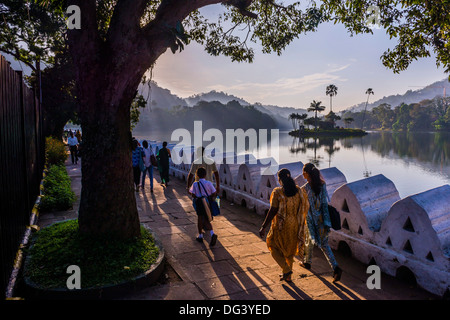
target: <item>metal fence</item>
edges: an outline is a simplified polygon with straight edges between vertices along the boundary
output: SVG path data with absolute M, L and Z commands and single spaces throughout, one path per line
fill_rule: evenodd
M 0 281 L 3 299 L 13 266 L 15 257 L 26 228 L 29 223 L 32 209 L 38 194 L 45 160 L 44 149 L 45 142 L 42 131 L 42 121 L 40 104 L 33 90 L 28 87 L 23 81 L 22 72 L 14 71 L 4 57 L 0 55 L 0 187 L 0 240 L 1 258 Z

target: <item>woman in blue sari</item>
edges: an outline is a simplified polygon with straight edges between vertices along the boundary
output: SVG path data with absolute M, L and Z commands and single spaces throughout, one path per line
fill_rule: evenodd
M 307 228 L 305 234 L 305 245 L 303 261 L 301 265 L 307 269 L 311 269 L 312 254 L 314 245 L 318 246 L 324 254 L 333 270 L 333 282 L 341 280 L 342 270 L 338 265 L 331 249 L 328 243 L 328 237 L 331 227 L 331 223 L 328 208 L 328 195 L 325 182 L 321 176 L 320 171 L 311 163 L 306 163 L 303 168 L 303 176 L 308 181 L 303 187 L 307 194 L 310 206 L 306 219 Z

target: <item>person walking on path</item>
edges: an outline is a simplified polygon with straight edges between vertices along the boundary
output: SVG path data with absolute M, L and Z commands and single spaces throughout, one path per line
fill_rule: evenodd
M 170 150 L 168 149 L 167 148 L 167 143 L 168 142 L 164 141 L 162 147 L 158 152 L 156 157 L 158 161 L 158 168 L 160 172 L 161 180 L 161 184 L 164 184 L 167 188 L 169 180 L 169 159 L 171 156 Z
M 299 244 L 303 242 L 305 226 L 305 220 L 309 207 L 309 203 L 305 191 L 295 184 L 288 169 L 283 168 L 278 173 L 278 177 L 281 187 L 278 187 L 273 190 L 270 199 L 270 209 L 259 231 L 261 238 L 265 237 L 267 226 L 271 225 L 266 241 L 269 249 L 273 258 L 282 269 L 282 275 L 280 275 L 280 280 L 291 281 L 292 269 L 293 268 L 294 256 L 298 254 Z
M 210 246 L 214 246 L 217 240 L 217 236 L 214 232 L 211 222 L 208 217 L 204 203 L 205 203 L 202 198 L 207 197 L 209 201 L 214 201 L 216 194 L 216 190 L 211 182 L 205 179 L 206 175 L 206 169 L 202 167 L 199 167 L 196 172 L 196 174 L 198 181 L 194 182 L 188 192 L 193 196 L 193 205 L 196 211 L 198 219 L 197 223 L 198 231 L 198 237 L 195 239 L 200 242 L 203 242 L 203 230 L 211 232 L 210 233 L 211 238 L 210 242 Z
M 205 168 L 206 172 L 206 176 L 205 179 L 213 183 L 213 176 L 214 178 L 216 187 L 215 188 L 218 195 L 220 191 L 220 184 L 219 173 L 216 164 L 212 158 L 206 157 L 204 153 L 205 149 L 204 147 L 199 147 L 197 150 L 197 154 L 196 158 L 191 165 L 187 181 L 187 186 L 186 188 L 188 191 L 193 181 L 193 180 L 198 181 L 198 177 L 196 175 L 196 171 L 201 167 Z
M 312 255 L 314 245 L 318 246 L 322 251 L 333 270 L 333 282 L 339 281 L 342 275 L 342 271 L 337 262 L 329 245 L 328 240 L 331 224 L 328 208 L 328 195 L 325 182 L 322 177 L 319 170 L 311 163 L 306 163 L 303 168 L 303 175 L 307 182 L 303 187 L 307 195 L 309 203 L 309 210 L 306 218 L 307 226 L 305 234 L 305 243 L 303 261 L 299 264 L 307 269 L 311 268 Z
M 135 187 L 137 193 L 139 191 L 139 187 L 141 174 L 142 169 L 141 171 L 140 161 L 143 161 L 145 155 L 143 149 L 139 145 L 138 141 L 137 140 L 133 138 L 132 143 L 132 161 L 133 175 Z
M 68 140 L 67 144 L 68 143 L 71 156 L 72 164 L 77 164 L 78 160 L 78 148 L 79 142 L 77 138 L 78 137 L 75 137 L 72 131 L 70 131 Z
M 145 186 L 145 180 L 147 173 L 148 172 L 150 183 L 150 191 L 153 192 L 153 166 L 151 161 L 151 157 L 155 155 L 154 154 L 151 145 L 150 147 L 148 143 L 145 139 L 142 143 L 143 148 L 144 155 L 145 153 L 144 160 L 144 164 L 145 168 L 143 172 L 142 173 L 142 177 L 141 186 L 143 190 Z
M 80 130 L 77 130 L 75 136 L 78 140 L 79 142 L 80 144 L 82 140 L 82 136 Z

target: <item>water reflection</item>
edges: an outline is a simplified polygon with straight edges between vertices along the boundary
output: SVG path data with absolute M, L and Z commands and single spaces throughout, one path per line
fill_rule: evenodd
M 371 176 L 382 174 L 393 181 L 402 197 L 424 191 L 450 183 L 450 133 L 410 133 L 370 132 L 367 136 L 353 138 L 345 137 L 336 138 L 328 137 L 304 138 L 294 138 L 286 132 L 280 132 L 279 138 L 279 155 L 273 155 L 280 164 L 300 161 L 304 163 L 311 162 L 320 168 L 336 167 L 345 175 L 348 182 L 359 180 Z M 154 133 L 150 136 L 143 136 L 138 138 L 154 140 L 166 140 L 176 144 L 180 141 L 170 141 L 170 131 L 158 134 Z M 265 147 L 272 149 L 272 144 L 267 141 L 267 145 L 261 146 L 257 149 L 248 151 L 258 158 L 265 157 Z
M 307 138 L 289 137 L 292 141 L 289 152 L 300 159 L 309 161 L 320 167 L 344 167 L 343 158 L 347 162 L 354 162 L 353 168 L 360 170 L 361 177 L 370 177 L 372 173 L 376 174 L 385 172 L 380 166 L 387 165 L 382 159 L 391 160 L 397 162 L 389 166 L 406 167 L 412 165 L 419 165 L 424 171 L 441 176 L 445 180 L 450 180 L 450 133 L 403 133 L 381 132 L 372 132 L 364 137 L 356 137 L 352 138 L 346 137 L 311 137 Z M 373 158 L 380 158 L 376 162 Z M 339 159 L 335 161 L 337 155 Z

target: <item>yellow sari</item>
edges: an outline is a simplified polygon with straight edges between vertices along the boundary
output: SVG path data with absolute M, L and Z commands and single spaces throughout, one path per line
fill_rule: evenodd
M 289 197 L 285 195 L 282 187 L 278 187 L 273 190 L 270 200 L 271 207 L 278 207 L 278 211 L 272 221 L 270 229 L 268 233 L 266 242 L 268 247 L 271 252 L 273 257 L 282 268 L 284 274 L 292 270 L 293 259 L 295 255 L 303 256 L 303 249 L 305 226 L 305 221 L 306 215 L 309 209 L 309 202 L 306 192 L 301 188 L 297 186 L 298 191 L 296 195 Z

